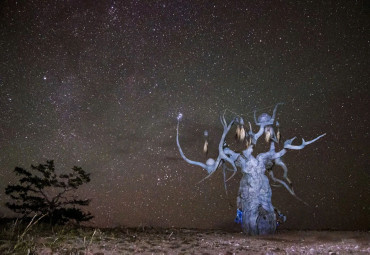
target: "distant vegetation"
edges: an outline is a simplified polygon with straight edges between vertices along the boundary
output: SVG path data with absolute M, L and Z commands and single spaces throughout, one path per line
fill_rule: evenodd
M 71 173 L 62 173 L 58 175 L 55 172 L 54 160 L 50 160 L 45 164 L 40 164 L 36 166 L 31 165 L 31 170 L 27 170 L 19 167 L 14 168 L 14 172 L 20 177 L 18 185 L 8 185 L 4 191 L 15 202 L 7 202 L 6 206 L 14 212 L 22 214 L 24 218 L 30 218 L 36 215 L 42 217 L 42 221 L 48 221 L 51 225 L 60 224 L 64 224 L 69 221 L 74 221 L 78 223 L 83 221 L 87 221 L 93 218 L 90 212 L 85 213 L 77 207 L 89 205 L 91 199 L 78 199 L 75 193 L 78 188 L 85 183 L 90 182 L 90 174 L 86 173 L 81 167 L 73 166 Z

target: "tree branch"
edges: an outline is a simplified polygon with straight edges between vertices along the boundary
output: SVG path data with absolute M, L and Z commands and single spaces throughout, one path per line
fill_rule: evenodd
M 327 134 L 325 133 L 321 135 L 312 140 L 306 142 L 302 137 L 302 144 L 300 145 L 291 145 L 292 143 L 296 138 L 297 137 L 294 137 L 291 139 L 285 141 L 284 144 L 284 148 L 288 149 L 297 150 L 303 149 L 305 146 L 310 144 L 320 139 L 321 138 Z

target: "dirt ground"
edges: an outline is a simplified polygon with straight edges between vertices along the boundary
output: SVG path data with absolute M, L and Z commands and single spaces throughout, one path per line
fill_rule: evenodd
M 89 231 L 81 231 L 75 235 L 61 238 L 64 240 L 58 240 L 58 235 L 50 237 L 37 237 L 35 248 L 36 254 L 92 254 L 96 255 L 111 254 L 370 254 L 370 232 L 308 231 L 283 231 L 271 236 L 248 237 L 241 233 L 234 233 L 219 231 L 207 231 L 183 229 L 171 229 L 163 230 L 149 229 L 135 230 L 131 229 L 109 230 L 110 231 L 97 229 Z

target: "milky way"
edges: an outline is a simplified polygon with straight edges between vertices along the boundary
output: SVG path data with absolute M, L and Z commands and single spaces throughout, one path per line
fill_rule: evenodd
M 241 173 L 228 183 L 228 194 L 224 192 L 222 174 L 218 173 L 201 183 L 197 184 L 206 174 L 204 170 L 188 164 L 180 158 L 176 145 L 176 118 L 181 111 L 180 141 L 185 154 L 193 160 L 207 161 L 202 152 L 204 129 L 209 131 L 209 157 L 215 157 L 222 128 L 218 115 L 226 108 L 252 122 L 253 111 L 269 112 L 278 101 L 286 103 L 277 112 L 284 140 L 294 136 L 308 140 L 327 132 L 325 138 L 301 151 L 293 151 L 284 156 L 296 192 L 309 206 L 294 200 L 285 189 L 273 188 L 273 204 L 288 216 L 287 228 L 306 229 L 363 229 L 370 225 L 369 166 L 369 43 L 369 7 L 366 1 L 288 3 L 269 1 L 223 1 L 216 3 L 205 1 L 37 1 L 8 1 L 0 3 L 0 189 L 17 180 L 12 171 L 16 165 L 26 168 L 53 158 L 58 171 L 65 171 L 76 165 L 91 173 L 92 181 L 80 189 L 79 196 L 93 199 L 89 210 L 96 216 L 90 223 L 100 226 L 137 226 L 141 225 L 213 228 L 238 228 L 233 222 L 236 211 L 236 195 Z M 0 191 L 0 216 L 12 214 L 4 205 L 5 193 Z

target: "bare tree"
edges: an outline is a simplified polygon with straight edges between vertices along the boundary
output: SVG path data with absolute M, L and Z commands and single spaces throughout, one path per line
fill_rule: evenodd
M 199 166 L 206 170 L 208 174 L 204 179 L 209 177 L 221 166 L 225 175 L 226 171 L 233 171 L 232 175 L 228 180 L 232 178 L 239 168 L 243 175 L 240 184 L 237 200 L 237 220 L 242 224 L 242 228 L 245 233 L 249 235 L 258 235 L 271 234 L 276 231 L 277 215 L 282 217 L 277 220 L 285 220 L 285 217 L 272 205 L 271 200 L 272 193 L 268 178 L 265 173 L 267 171 L 273 182 L 284 187 L 295 197 L 303 202 L 293 191 L 292 184 L 288 177 L 288 170 L 281 158 L 289 150 L 299 150 L 323 137 L 325 133 L 308 142 L 303 139 L 301 145 L 291 145 L 296 137 L 285 141 L 283 147 L 280 151 L 275 151 L 275 144 L 280 143 L 280 137 L 279 124 L 276 120 L 276 114 L 279 103 L 275 106 L 272 116 L 266 113 L 262 113 L 257 119 L 254 111 L 254 122 L 259 128 L 257 133 L 253 133 L 251 124 L 249 121 L 249 130 L 246 134 L 244 127 L 244 120 L 240 117 L 234 117 L 228 124 L 225 118 L 225 112 L 220 116 L 220 120 L 223 127 L 223 132 L 218 147 L 218 156 L 215 160 L 210 158 L 204 163 L 191 160 L 186 157 L 183 152 L 179 142 L 179 124 L 182 118 L 182 113 L 177 118 L 177 133 L 176 140 L 179 151 L 183 159 L 190 164 Z M 246 149 L 239 153 L 234 151 L 229 148 L 225 141 L 227 135 L 234 124 L 236 127 L 236 138 L 246 144 Z M 269 151 L 252 156 L 253 147 L 256 146 L 258 139 L 265 133 L 265 141 L 271 144 Z M 274 173 L 275 165 L 283 169 L 283 180 L 275 177 Z M 209 144 L 206 139 L 205 147 Z M 208 132 L 205 132 L 205 136 L 208 137 Z M 203 151 L 207 151 L 206 147 Z

